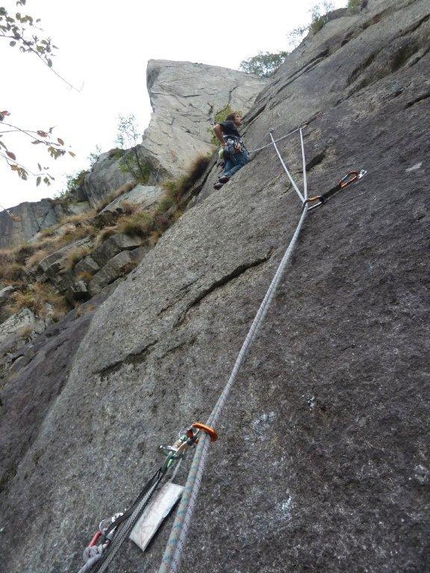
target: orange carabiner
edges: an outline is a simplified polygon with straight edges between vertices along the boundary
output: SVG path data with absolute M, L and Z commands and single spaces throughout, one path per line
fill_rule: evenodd
M 338 184 L 339 188 L 343 188 L 355 181 L 359 178 L 359 172 L 357 171 L 351 171 L 341 179 Z
M 94 535 L 89 544 L 89 547 L 94 547 L 97 543 L 97 542 L 102 534 L 101 531 L 97 531 Z
M 218 439 L 218 435 L 214 429 L 204 424 L 199 422 L 192 423 L 192 427 L 203 431 L 209 435 L 211 439 L 212 443 Z

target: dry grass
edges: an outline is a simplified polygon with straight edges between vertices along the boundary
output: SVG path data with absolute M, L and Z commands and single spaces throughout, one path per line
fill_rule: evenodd
M 66 269 L 72 271 L 78 262 L 81 260 L 91 252 L 91 248 L 87 247 L 78 247 L 70 251 L 66 257 L 65 266 Z
M 172 207 L 177 204 L 177 199 L 176 201 L 174 192 L 171 192 L 167 191 L 158 203 L 156 209 L 157 213 L 164 213 L 170 209 Z
M 33 326 L 29 325 L 22 328 L 18 331 L 18 335 L 23 339 L 28 342 L 31 338 L 34 331 L 34 330 Z
M 88 221 L 94 217 L 97 213 L 96 209 L 92 209 L 91 211 L 87 211 L 82 213 L 66 216 L 65 218 L 61 219 L 59 226 L 70 224 L 77 226 L 81 224 L 88 223 Z
M 26 290 L 14 292 L 10 298 L 10 302 L 6 307 L 9 314 L 11 315 L 15 314 L 25 307 L 33 311 L 35 315 L 41 318 L 46 318 L 48 315 L 56 321 L 62 316 L 67 313 L 70 309 L 65 298 L 58 294 L 54 288 L 44 283 L 40 283 L 36 282 L 27 286 Z
M 97 212 L 99 212 L 103 209 L 113 201 L 120 196 L 132 190 L 136 185 L 135 181 L 132 183 L 127 183 L 123 185 L 116 190 L 112 192 L 104 198 L 99 202 L 97 203 L 96 208 Z
M 24 243 L 13 249 L 14 258 L 15 262 L 20 264 L 24 264 L 28 257 L 32 255 L 37 250 L 37 246 L 33 244 Z
M 56 235 L 57 233 L 56 234 L 57 229 L 62 225 L 59 224 L 57 224 L 53 226 L 48 228 L 44 228 L 39 231 L 40 235 L 43 237 L 52 237 Z
M 87 283 L 91 281 L 93 277 L 93 274 L 89 271 L 82 271 L 76 275 L 77 280 L 81 280 Z
M 33 310 L 35 304 L 35 300 L 33 295 L 28 291 L 17 291 L 11 294 L 10 301 L 6 306 L 8 313 L 11 315 L 15 314 L 24 308 L 29 308 Z
M 0 269 L 5 265 L 6 265 L 11 263 L 15 261 L 13 253 L 11 249 L 0 249 Z
M 21 281 L 25 280 L 26 276 L 25 270 L 22 264 L 15 262 L 10 262 L 10 263 L 2 265 L 0 269 L 0 278 L 6 281 Z
M 148 246 L 153 247 L 155 246 L 162 235 L 163 234 L 158 231 L 152 231 L 149 236 L 146 242 L 147 242 Z
M 175 212 L 171 215 L 171 219 L 170 217 L 171 222 L 174 222 L 180 218 L 184 213 L 183 209 L 179 208 L 175 210 Z
M 125 215 L 131 215 L 139 211 L 139 205 L 125 201 L 120 204 L 121 209 Z
M 193 186 L 204 173 L 208 167 L 211 157 L 210 155 L 199 155 L 192 161 L 187 170 L 187 173 L 183 176 L 174 181 L 168 181 L 163 184 L 166 194 L 165 196 L 173 199 L 175 203 L 180 203 L 186 192 L 190 190 Z
M 130 235 L 136 235 L 144 238 L 148 237 L 153 229 L 154 223 L 154 217 L 149 211 L 141 211 L 128 216 L 122 216 L 118 219 L 116 227 L 118 232 Z
M 106 240 L 110 237 L 117 233 L 117 227 L 115 226 L 110 226 L 102 229 L 98 234 L 96 238 L 94 246 L 97 247 L 99 246 Z
M 88 304 L 81 304 L 77 303 L 75 307 L 75 318 L 78 318 L 86 314 L 86 313 L 94 311 L 96 307 L 94 305 Z
M 46 249 L 40 249 L 27 259 L 25 266 L 26 269 L 29 270 L 39 264 L 41 261 L 54 252 Z

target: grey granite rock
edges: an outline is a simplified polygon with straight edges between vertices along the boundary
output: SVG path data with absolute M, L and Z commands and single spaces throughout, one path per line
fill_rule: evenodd
M 124 234 L 115 234 L 110 237 L 101 243 L 101 245 L 93 250 L 90 257 L 101 267 L 105 266 L 111 259 L 122 251 L 133 249 L 141 245 L 141 238 L 137 236 L 132 236 Z
M 10 338 L 20 334 L 26 331 L 37 331 L 40 327 L 40 321 L 30 309 L 24 307 L 15 314 L 11 316 L 0 325 L 0 344 L 2 344 Z
M 136 262 L 131 251 L 124 250 L 113 257 L 107 262 L 99 272 L 97 272 L 89 283 L 89 291 L 92 296 L 98 294 L 108 285 L 112 283 L 121 276 L 128 274 L 127 269 Z
M 77 302 L 81 301 L 85 301 L 91 298 L 89 291 L 87 282 L 83 280 L 76 280 L 72 282 L 72 283 L 66 291 L 65 296 L 69 303 L 73 305 Z
M 147 186 L 139 184 L 135 188 L 115 199 L 104 208 L 100 213 L 100 216 L 107 212 L 123 211 L 123 205 L 126 204 L 134 205 L 140 209 L 146 209 L 154 205 L 158 202 L 165 192 L 161 187 L 153 186 Z
M 40 201 L 33 203 L 28 202 L 22 203 L 15 207 L 0 212 L 0 248 L 6 248 L 19 245 L 30 240 L 42 229 L 55 225 L 65 213 L 61 206 L 48 199 L 44 199 Z
M 292 175 L 303 190 L 302 161 L 298 134 L 283 137 L 306 121 L 304 132 L 309 195 L 316 195 L 332 188 L 347 171 L 365 169 L 367 174 L 308 215 L 290 265 L 233 388 L 217 430 L 221 439 L 212 444 L 184 554 L 184 572 L 295 573 L 305 571 L 340 573 L 428 571 L 429 476 L 428 435 L 429 300 L 428 295 L 429 242 L 428 165 L 430 38 L 428 1 L 375 0 L 362 12 L 332 20 L 316 35 L 307 38 L 278 71 L 246 117 L 245 136 L 251 150 L 268 143 L 270 128 Z M 96 311 L 83 341 L 68 346 L 50 332 L 51 355 L 40 347 L 16 378 L 7 379 L 2 394 L 4 416 L 0 420 L 5 466 L 1 502 L 4 530 L 1 537 L 3 568 L 7 573 L 77 571 L 82 565 L 81 553 L 101 519 L 128 507 L 163 459 L 157 446 L 170 443 L 194 420 L 206 421 L 230 373 L 257 310 L 303 210 L 275 152 L 269 147 L 251 155 L 253 160 L 218 191 L 213 190 L 216 168 L 208 174 L 201 197 L 161 238 L 140 264 Z M 144 554 L 127 542 L 112 566 L 113 570 L 157 572 L 172 522 L 170 518 Z M 62 371 L 53 349 L 68 351 L 66 367 Z M 183 484 L 189 460 L 183 463 L 175 480 Z
M 93 274 L 99 270 L 100 270 L 100 265 L 89 255 L 87 255 L 76 264 L 74 270 L 77 275 L 82 272 L 89 273 Z
M 185 172 L 195 157 L 213 152 L 211 126 L 217 113 L 229 105 L 232 110 L 247 113 L 251 108 L 257 95 L 268 82 L 266 79 L 229 69 L 197 63 L 160 60 L 150 60 L 147 69 L 147 84 L 153 113 L 150 124 L 144 133 L 142 145 L 164 170 L 176 178 Z

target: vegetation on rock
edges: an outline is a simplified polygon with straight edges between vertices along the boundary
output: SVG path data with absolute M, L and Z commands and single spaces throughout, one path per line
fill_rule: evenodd
M 190 165 L 188 172 L 176 180 L 163 182 L 164 194 L 152 208 L 142 209 L 136 204 L 125 201 L 119 203 L 116 209 L 105 215 L 101 212 L 111 203 L 134 188 L 137 183 L 127 183 L 108 195 L 94 208 L 83 213 L 65 216 L 60 222 L 53 226 L 42 230 L 37 239 L 10 249 L 0 250 L 0 283 L 1 287 L 12 286 L 17 290 L 9 297 L 8 304 L 3 306 L 2 321 L 26 307 L 33 311 L 37 318 L 49 318 L 54 321 L 72 309 L 81 300 L 72 301 L 66 295 L 65 289 L 60 289 L 56 281 L 63 274 L 70 274 L 71 280 L 82 281 L 87 284 L 92 280 L 96 270 L 87 268 L 83 271 L 76 268 L 79 263 L 112 236 L 122 234 L 141 238 L 141 246 L 154 247 L 161 236 L 182 214 L 194 185 L 204 173 L 210 161 L 210 156 L 198 156 Z M 59 258 L 60 270 L 55 279 L 45 274 L 40 267 L 40 263 L 55 253 L 71 245 Z M 137 262 L 132 261 L 121 269 L 121 276 L 125 276 L 136 266 Z M 83 171 L 74 182 L 82 180 L 84 173 Z
M 255 56 L 241 62 L 239 69 L 247 73 L 255 74 L 261 77 L 270 77 L 279 67 L 284 61 L 288 54 L 287 50 L 276 53 L 264 52 L 260 52 Z

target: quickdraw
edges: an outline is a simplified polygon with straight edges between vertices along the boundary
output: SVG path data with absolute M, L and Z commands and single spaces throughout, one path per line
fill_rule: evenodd
M 353 183 L 357 181 L 367 174 L 366 170 L 363 169 L 359 171 L 354 170 L 349 172 L 343 177 L 339 181 L 335 186 L 323 194 L 308 198 L 304 201 L 303 206 L 313 203 L 317 202 L 317 203 L 307 207 L 309 211 L 318 207 L 324 204 L 332 195 L 348 186 Z
M 159 448 L 166 457 L 165 461 L 144 487 L 138 497 L 129 509 L 122 513 L 117 513 L 109 519 L 105 519 L 100 522 L 98 530 L 93 536 L 88 546 L 84 552 L 84 559 L 86 563 L 79 573 L 102 573 L 108 566 L 124 541 L 128 536 L 164 477 L 173 465 L 184 458 L 188 450 L 198 444 L 198 436 L 200 432 L 204 432 L 210 436 L 211 441 L 215 441 L 219 438 L 217 432 L 211 427 L 200 422 L 195 422 L 188 429 L 181 433 L 179 438 L 171 445 L 160 445 Z

